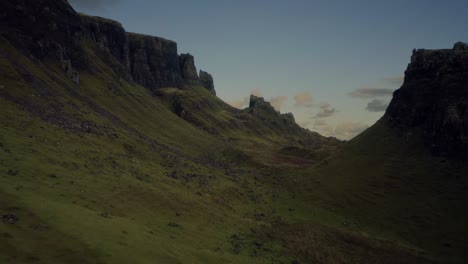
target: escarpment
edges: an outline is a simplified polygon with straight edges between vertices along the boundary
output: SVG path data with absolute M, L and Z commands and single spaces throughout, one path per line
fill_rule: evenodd
M 385 115 L 393 126 L 405 132 L 408 136 L 421 134 L 426 145 L 436 154 L 462 157 L 467 156 L 468 150 L 468 45 L 460 42 L 454 45 L 453 49 L 433 50 L 414 50 L 409 64 L 405 73 L 405 81 L 401 88 L 395 91 L 393 99 L 388 108 Z
M 129 44 L 128 45 L 129 55 L 130 53 L 129 70 L 134 80 L 134 81 L 152 90 L 156 90 L 165 87 L 181 87 L 183 79 L 182 80 L 181 69 L 177 52 L 177 45 L 175 42 L 161 38 L 131 33 L 127 34 Z
M 14 46 L 19 48 L 24 52 L 40 60 L 50 60 L 58 63 L 70 79 L 79 85 L 79 71 L 95 72 L 89 61 L 90 57 L 86 55 L 90 44 L 94 45 L 95 55 L 107 63 L 120 78 L 140 84 L 153 92 L 161 88 L 168 87 L 185 88 L 194 85 L 200 85 L 213 92 L 214 88 L 213 82 L 207 82 L 206 79 L 200 80 L 195 67 L 194 57 L 189 54 L 178 54 L 176 42 L 158 37 L 126 32 L 120 23 L 112 20 L 76 13 L 66 0 L 55 1 L 49 0 L 20 0 L 12 2 L 3 0 L 0 4 L 0 36 L 6 39 Z

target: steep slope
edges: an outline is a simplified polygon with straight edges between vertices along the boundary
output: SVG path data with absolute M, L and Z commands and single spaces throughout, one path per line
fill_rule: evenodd
M 347 217 L 346 227 L 364 232 L 374 237 L 379 237 L 424 250 L 426 255 L 445 263 L 465 263 L 467 258 L 468 215 L 465 209 L 468 199 L 468 169 L 466 141 L 468 130 L 467 112 L 468 106 L 468 50 L 466 44 L 457 43 L 453 49 L 441 50 L 415 50 L 407 70 L 403 86 L 394 93 L 393 99 L 384 117 L 373 126 L 351 141 L 337 153 L 313 169 L 313 181 L 308 188 L 316 190 L 310 197 L 312 204 L 334 208 L 337 213 Z

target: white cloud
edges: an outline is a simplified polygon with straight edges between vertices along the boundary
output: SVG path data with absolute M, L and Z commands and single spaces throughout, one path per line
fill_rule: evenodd
M 313 105 L 313 97 L 310 92 L 302 92 L 304 93 L 300 93 L 294 96 L 295 104 L 297 106 L 312 107 Z

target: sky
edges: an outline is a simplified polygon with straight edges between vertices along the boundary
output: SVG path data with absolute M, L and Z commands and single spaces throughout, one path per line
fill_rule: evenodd
M 177 41 L 179 53 L 189 53 L 194 55 L 197 68 L 210 72 L 214 78 L 217 96 L 234 106 L 241 108 L 247 107 L 249 94 L 261 95 L 282 113 L 292 112 L 299 125 L 327 136 L 335 136 L 342 139 L 350 139 L 374 123 L 382 116 L 394 90 L 401 86 L 404 74 L 414 48 L 436 49 L 441 48 L 451 48 L 456 41 L 468 42 L 468 4 L 461 0 L 434 1 L 430 0 L 396 0 L 392 1 L 366 0 L 347 1 L 327 0 L 269 0 L 197 0 L 69 0 L 78 12 L 115 19 L 128 31 L 158 36 Z

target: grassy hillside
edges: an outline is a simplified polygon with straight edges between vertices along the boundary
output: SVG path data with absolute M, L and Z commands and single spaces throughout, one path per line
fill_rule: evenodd
M 144 88 L 120 79 L 100 56 L 96 47 L 89 43 L 81 43 L 94 72 L 80 71 L 80 86 L 70 81 L 56 63 L 24 56 L 5 39 L 0 40 L 0 192 L 1 198 L 0 263 L 430 263 L 431 256 L 424 257 L 421 251 L 430 247 L 407 239 L 399 221 L 387 223 L 389 235 L 371 223 L 372 214 L 362 218 L 355 213 L 373 209 L 362 205 L 362 211 L 338 206 L 347 200 L 346 191 L 356 191 L 365 175 L 349 183 L 339 180 L 341 163 L 346 161 L 346 152 L 355 148 L 352 143 L 327 163 L 338 165 L 311 167 L 325 158 L 338 146 L 337 142 L 281 123 L 278 113 L 233 109 L 203 88 L 193 86 L 183 90 L 174 88 L 163 89 L 155 95 Z M 358 220 L 362 225 L 354 227 Z M 365 188 L 362 194 L 369 195 Z
M 344 216 L 342 226 L 347 229 L 356 231 L 368 236 L 396 242 L 410 248 L 422 250 L 424 255 L 445 263 L 464 263 L 468 257 L 467 252 L 468 246 L 467 241 L 468 231 L 466 227 L 467 213 L 464 209 L 468 200 L 468 164 L 462 160 L 456 161 L 430 155 L 428 150 L 413 136 L 400 133 L 389 127 L 384 117 L 375 125 L 351 141 L 331 157 L 306 172 L 297 181 L 311 183 L 307 186 L 302 185 L 312 207 L 323 207 Z

